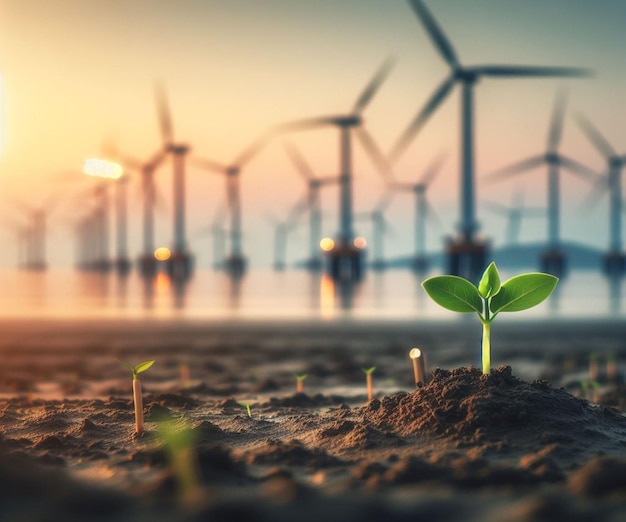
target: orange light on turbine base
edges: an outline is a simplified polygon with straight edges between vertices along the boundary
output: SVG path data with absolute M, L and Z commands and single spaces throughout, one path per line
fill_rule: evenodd
M 169 248 L 165 247 L 158 247 L 154 252 L 154 256 L 156 260 L 161 261 L 165 261 L 171 258 L 171 252 Z
M 353 243 L 354 247 L 358 248 L 359 249 L 364 249 L 367 245 L 366 239 L 362 237 L 358 237 L 354 239 Z
M 323 238 L 320 242 L 320 247 L 323 251 L 328 252 L 334 249 L 335 243 L 333 239 L 326 237 L 327 238 Z

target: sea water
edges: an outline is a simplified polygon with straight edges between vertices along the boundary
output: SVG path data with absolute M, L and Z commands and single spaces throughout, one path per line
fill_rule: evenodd
M 44 272 L 0 271 L 0 319 L 22 318 L 28 319 L 159 318 L 179 318 L 201 320 L 241 319 L 246 320 L 281 319 L 305 320 L 309 319 L 336 320 L 346 319 L 409 320 L 413 319 L 448 320 L 458 315 L 443 309 L 431 301 L 420 286 L 421 281 L 434 273 L 419 277 L 407 270 L 369 271 L 361 282 L 338 284 L 324 274 L 314 274 L 300 270 L 275 271 L 260 269 L 249 270 L 243 277 L 234 278 L 223 272 L 206 269 L 198 269 L 187 282 L 174 282 L 163 272 L 147 280 L 133 271 L 123 278 L 113 272 L 106 274 L 89 273 L 70 270 L 53 269 Z M 583 318 L 620 318 L 626 316 L 626 301 L 620 280 L 611 282 L 599 272 L 573 271 L 560 281 L 557 291 L 545 302 L 524 313 L 524 317 Z M 515 274 L 502 270 L 502 280 Z M 517 314 L 501 314 L 510 317 Z

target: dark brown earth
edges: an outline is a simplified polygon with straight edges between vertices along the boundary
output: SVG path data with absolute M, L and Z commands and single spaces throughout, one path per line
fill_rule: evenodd
M 544 330 L 538 335 L 552 350 L 530 349 L 521 358 L 520 347 L 537 341 L 513 328 L 503 328 L 499 339 L 494 336 L 494 362 L 508 361 L 487 375 L 466 364 L 476 340 L 467 338 L 465 324 L 415 328 L 346 328 L 342 331 L 242 326 L 237 329 L 124 327 L 116 331 L 98 325 L 86 330 L 55 327 L 6 330 L 0 348 L 0 520 L 41 521 L 53 520 L 154 521 L 168 520 L 387 521 L 443 520 L 466 521 L 623 521 L 626 510 L 626 418 L 618 408 L 590 403 L 580 397 L 587 374 L 588 353 L 571 347 L 594 346 L 594 357 L 612 356 L 626 361 L 625 327 L 615 326 L 599 335 L 598 326 Z M 135 363 L 155 358 L 155 366 L 143 375 L 146 434 L 134 437 L 130 374 L 114 359 L 118 357 Z M 407 353 L 414 344 L 426 350 L 433 370 L 428 384 L 415 389 Z M 606 382 L 597 391 L 599 402 L 624 405 L 624 385 Z M 375 365 L 376 399 L 367 403 L 362 369 Z M 182 489 L 176 461 L 187 457 L 194 486 Z M 294 373 L 308 373 L 304 393 L 296 395 Z M 190 382 L 181 382 L 181 363 L 189 369 Z M 167 438 L 169 432 L 184 434 L 184 440 Z M 239 402 L 251 403 L 251 418 Z

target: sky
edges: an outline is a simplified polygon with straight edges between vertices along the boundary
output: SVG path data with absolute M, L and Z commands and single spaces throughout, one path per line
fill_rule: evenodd
M 33 206 L 50 205 L 49 265 L 71 266 L 74 252 L 72 224 L 94 204 L 87 192 L 94 183 L 80 172 L 85 158 L 100 156 L 105 141 L 142 160 L 162 147 L 154 96 L 156 80 L 167 87 L 176 140 L 191 145 L 190 156 L 228 163 L 251 142 L 278 123 L 306 117 L 348 112 L 377 68 L 388 56 L 396 59 L 392 72 L 363 114 L 366 126 L 384 152 L 389 152 L 404 129 L 449 71 L 406 0 L 99 0 L 0 0 L 0 187 L 3 227 L 0 232 L 8 243 L 14 240 L 13 226 L 25 217 L 17 201 Z M 480 180 L 486 173 L 545 150 L 549 121 L 557 89 L 565 85 L 570 97 L 561 151 L 602 172 L 606 164 L 580 131 L 571 115 L 582 111 L 606 136 L 618 151 L 626 153 L 623 129 L 626 121 L 626 71 L 621 54 L 626 48 L 626 0 L 426 0 L 464 65 L 493 64 L 574 66 L 592 68 L 592 79 L 485 79 L 476 86 L 475 118 L 477 199 L 481 231 L 497 245 L 502 243 L 506 222 L 480 205 L 483 200 L 510 203 L 514 190 L 524 191 L 526 204 L 545 207 L 547 178 L 544 168 L 506 182 L 489 185 Z M 243 171 L 241 181 L 245 252 L 254 267 L 271 265 L 273 228 L 267 213 L 282 219 L 303 195 L 306 186 L 285 155 L 285 140 L 297 146 L 318 175 L 335 175 L 339 169 L 337 130 L 324 129 L 296 133 L 271 142 Z M 446 153 L 446 162 L 427 193 L 444 226 L 428 228 L 428 249 L 441 249 L 443 236 L 453 233 L 459 218 L 460 92 L 455 90 L 393 167 L 397 181 L 416 182 L 436 155 Z M 187 235 L 199 266 L 210 266 L 211 242 L 206 230 L 225 198 L 224 178 L 195 168 L 189 163 L 187 167 Z M 604 248 L 608 243 L 607 198 L 591 209 L 580 208 L 591 185 L 564 172 L 562 176 L 562 238 Z M 396 194 L 386 214 L 392 230 L 384 247 L 390 257 L 413 252 L 413 200 L 409 194 Z M 354 207 L 357 212 L 372 210 L 386 189 L 383 180 L 356 142 L 354 146 Z M 157 221 L 157 245 L 172 245 L 172 166 L 166 162 L 156 175 L 164 203 Z M 137 176 L 131 172 L 131 255 L 139 253 L 141 195 Z M 324 232 L 331 236 L 338 231 L 338 192 L 331 186 L 323 192 Z M 308 234 L 305 219 L 289 240 L 289 261 L 306 257 Z M 522 223 L 521 241 L 545 240 L 547 221 L 536 219 Z M 0 266 L 15 266 L 14 244 L 0 260 Z M 371 240 L 371 224 L 358 221 L 356 232 Z

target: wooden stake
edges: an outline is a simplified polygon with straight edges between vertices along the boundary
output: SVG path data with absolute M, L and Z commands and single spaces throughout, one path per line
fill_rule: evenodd
M 426 384 L 425 354 L 418 348 L 414 348 L 410 350 L 409 356 L 412 360 L 413 364 L 414 376 L 416 387 L 421 383 Z

